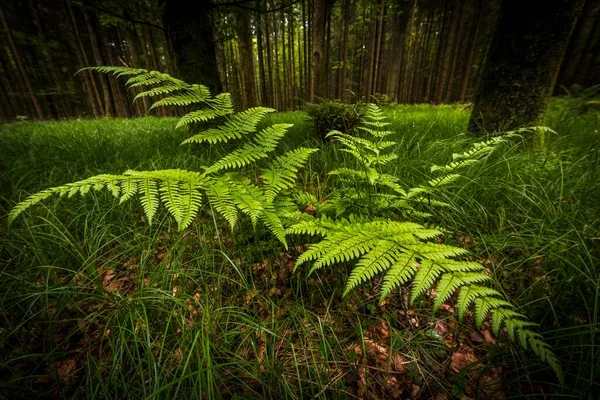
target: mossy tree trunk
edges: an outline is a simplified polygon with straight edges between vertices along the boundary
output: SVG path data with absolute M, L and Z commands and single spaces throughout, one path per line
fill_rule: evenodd
M 515 129 L 521 127 L 541 124 L 569 38 L 583 5 L 584 0 L 505 0 L 501 7 L 499 19 L 493 36 L 487 57 L 480 75 L 474 107 L 469 124 L 469 130 L 477 135 Z

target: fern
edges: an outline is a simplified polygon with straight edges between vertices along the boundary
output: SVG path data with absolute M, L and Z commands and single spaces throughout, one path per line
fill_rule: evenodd
M 273 162 L 268 165 L 267 168 L 262 169 L 261 177 L 265 186 L 265 193 L 267 201 L 271 202 L 283 190 L 292 187 L 296 180 L 296 174 L 312 154 L 318 150 L 314 149 L 301 147 L 291 151 L 279 157 Z
M 441 234 L 439 230 L 425 228 L 419 224 L 386 220 L 350 223 L 346 219 L 339 222 L 324 217 L 320 221 L 300 221 L 288 228 L 288 233 L 317 234 L 324 236 L 323 240 L 313 245 L 297 259 L 295 268 L 312 261 L 310 273 L 325 266 L 356 261 L 345 288 L 344 295 L 371 279 L 376 275 L 383 274 L 380 302 L 389 296 L 395 288 L 412 282 L 409 301 L 414 302 L 435 287 L 434 311 L 458 292 L 457 307 L 459 317 L 462 321 L 467 310 L 474 302 L 475 322 L 479 329 L 486 317 L 491 315 L 494 333 L 501 334 L 501 327 L 505 328 L 511 340 L 517 340 L 524 349 L 529 346 L 562 377 L 557 359 L 541 336 L 532 330 L 537 324 L 527 321 L 524 315 L 517 312 L 511 303 L 503 299 L 497 290 L 481 285 L 492 279 L 483 273 L 484 267 L 478 263 L 453 259 L 465 254 L 466 249 L 424 241 L 423 237 L 430 238 Z
M 111 175 L 105 174 L 92 177 L 76 182 L 44 190 L 29 197 L 12 209 L 9 215 L 9 222 L 11 222 L 26 209 L 54 195 L 71 197 L 78 193 L 85 196 L 91 189 L 98 191 L 106 187 L 114 197 L 120 197 L 121 203 L 133 197 L 138 194 L 149 224 L 151 223 L 160 203 L 164 204 L 170 214 L 174 216 L 181 230 L 191 223 L 192 217 L 202 204 L 202 196 L 198 191 L 204 188 L 208 181 L 205 177 L 196 172 L 174 169 L 170 170 L 150 171 L 127 171 L 121 175 Z
M 355 157 L 359 169 L 339 168 L 328 173 L 358 189 L 354 191 L 345 187 L 333 201 L 342 206 L 337 208 L 338 216 L 350 213 L 349 219 L 334 219 L 324 216 L 310 220 L 300 219 L 286 230 L 291 234 L 306 234 L 323 236 L 322 240 L 314 244 L 298 258 L 295 268 L 310 262 L 309 274 L 320 268 L 340 263 L 352 264 L 352 269 L 344 291 L 344 296 L 362 284 L 371 280 L 377 275 L 384 276 L 379 301 L 385 300 L 399 286 L 410 285 L 410 302 L 413 303 L 428 292 L 434 293 L 434 311 L 458 294 L 456 302 L 459 319 L 463 320 L 468 310 L 473 310 L 476 327 L 480 328 L 486 318 L 491 317 L 494 334 L 501 335 L 505 330 L 510 340 L 518 342 L 525 349 L 529 347 L 543 360 L 547 362 L 562 380 L 562 373 L 558 361 L 543 337 L 533 330 L 538 325 L 529 321 L 496 290 L 485 285 L 491 282 L 491 278 L 483 272 L 484 268 L 480 263 L 459 260 L 469 253 L 466 249 L 433 242 L 441 234 L 440 230 L 426 228 L 420 224 L 379 218 L 393 215 L 392 210 L 399 211 L 406 217 L 425 217 L 429 214 L 418 211 L 415 206 L 442 207 L 449 205 L 432 197 L 442 188 L 458 180 L 462 170 L 479 162 L 499 145 L 533 128 L 519 130 L 475 144 L 464 153 L 453 155 L 453 162 L 443 166 L 432 166 L 431 172 L 436 175 L 423 185 L 404 190 L 397 178 L 380 172 L 379 168 L 394 159 L 394 155 L 385 151 L 395 143 L 386 139 L 391 133 L 382 112 L 377 106 L 369 105 L 360 129 L 368 137 L 355 137 L 335 131 L 329 133 L 345 151 Z
M 265 158 L 275 151 L 279 142 L 292 124 L 277 124 L 256 132 L 256 127 L 266 114 L 276 110 L 262 107 L 253 108 L 234 114 L 231 96 L 226 92 L 212 97 L 208 88 L 202 85 L 191 85 L 161 72 L 119 67 L 92 67 L 86 69 L 128 78 L 126 83 L 128 87 L 152 86 L 135 97 L 139 98 L 169 95 L 153 103 L 151 108 L 162 106 L 185 107 L 199 103 L 203 108 L 188 113 L 179 120 L 178 127 L 192 123 L 206 121 L 219 117 L 223 120 L 221 124 L 198 133 L 182 143 L 214 144 L 235 139 L 245 139 L 245 143 L 211 165 L 203 167 L 202 172 L 175 169 L 154 171 L 127 171 L 120 175 L 99 175 L 76 182 L 44 190 L 31 196 L 13 208 L 9 215 L 10 222 L 28 208 L 54 195 L 71 197 L 77 194 L 86 195 L 91 190 L 99 190 L 106 188 L 121 203 L 138 196 L 149 224 L 153 219 L 161 203 L 176 221 L 180 230 L 189 226 L 200 209 L 206 202 L 234 228 L 239 218 L 240 213 L 248 217 L 255 226 L 261 220 L 286 247 L 285 229 L 280 216 L 289 213 L 290 198 L 287 202 L 280 195 L 282 191 L 294 185 L 296 173 L 316 149 L 300 148 L 281 155 L 263 170 L 263 186 L 258 185 L 243 174 L 243 168 Z M 236 172 L 223 172 L 234 168 Z

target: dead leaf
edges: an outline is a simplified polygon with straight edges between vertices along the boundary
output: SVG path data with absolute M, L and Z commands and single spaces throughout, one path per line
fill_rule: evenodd
M 305 213 L 311 215 L 315 214 L 316 210 L 317 211 L 316 207 L 312 204 L 309 204 L 305 209 Z
M 441 336 L 445 336 L 449 333 L 450 329 L 448 327 L 445 323 L 441 321 L 437 321 L 434 328 L 436 333 Z
M 488 329 L 486 329 L 482 331 L 482 332 L 486 342 L 493 344 L 496 344 L 496 340 L 493 335 L 491 331 Z
M 75 376 L 76 360 L 75 358 L 70 358 L 72 359 L 62 360 L 57 362 L 57 373 L 58 377 L 61 382 L 66 383 L 72 380 Z
M 477 361 L 477 359 L 472 352 L 471 350 L 460 349 L 463 351 L 459 351 L 452 354 L 451 361 L 451 367 L 454 371 L 458 373 L 460 372 L 471 364 Z
M 405 373 L 406 369 L 405 370 L 404 364 L 406 363 L 403 358 L 398 352 L 397 354 L 396 354 L 392 357 L 391 362 L 392 369 L 400 373 Z
M 469 338 L 473 343 L 478 344 L 484 343 L 485 340 L 483 336 L 478 332 L 470 332 L 469 334 Z

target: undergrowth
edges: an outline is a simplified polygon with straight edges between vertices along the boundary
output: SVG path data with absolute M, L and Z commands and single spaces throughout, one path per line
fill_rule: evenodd
M 437 195 L 448 206 L 437 208 L 430 219 L 431 228 L 444 227 L 444 244 L 468 248 L 472 260 L 482 263 L 502 294 L 513 300 L 523 314 L 542 324 L 541 329 L 565 370 L 565 385 L 557 385 L 555 377 L 534 354 L 490 337 L 491 321 L 482 321 L 481 328 L 462 324 L 448 305 L 432 316 L 433 293 L 408 305 L 410 294 L 404 289 L 380 302 L 382 280 L 377 278 L 342 297 L 352 265 L 323 269 L 309 277 L 292 272 L 296 260 L 306 249 L 306 237 L 288 237 L 288 250 L 265 229 L 241 218 L 233 232 L 209 206 L 201 209 L 190 227 L 180 232 L 166 210 L 159 209 L 151 226 L 140 204 L 113 202 L 109 192 L 90 192 L 85 198 L 49 202 L 16 220 L 8 231 L 4 216 L 0 221 L 0 245 L 2 268 L 1 392 L 6 396 L 204 398 L 240 397 L 417 398 L 492 397 L 501 394 L 525 396 L 546 393 L 590 398 L 597 390 L 600 353 L 598 343 L 598 230 L 599 226 L 597 114 L 561 119 L 557 134 L 547 134 L 545 149 L 525 149 L 520 141 L 507 143 Z M 146 119 L 131 121 L 79 121 L 56 123 L 19 123 L 0 127 L 3 169 L 0 178 L 3 215 L 27 194 L 99 174 L 116 174 L 129 169 L 142 170 L 173 168 L 196 170 L 214 163 L 232 150 L 222 145 L 182 148 L 178 144 L 190 137 L 187 129 L 172 130 L 174 120 Z M 431 180 L 430 165 L 445 165 L 454 153 L 464 152 L 476 141 L 463 132 L 469 114 L 458 107 L 415 106 L 385 109 L 396 144 L 389 149 L 398 158 L 382 166 L 379 172 L 396 176 L 407 189 Z M 297 173 L 298 186 L 327 205 L 338 176 L 326 174 L 335 167 L 356 168 L 356 159 L 336 143 L 322 144 L 312 136 L 303 113 L 268 114 L 258 130 L 273 124 L 294 122 L 281 149 L 286 152 L 299 146 L 320 148 Z M 250 175 L 260 176 L 262 165 L 249 169 Z M 319 214 L 308 205 L 303 210 L 306 216 Z M 551 113 L 546 124 L 556 128 Z

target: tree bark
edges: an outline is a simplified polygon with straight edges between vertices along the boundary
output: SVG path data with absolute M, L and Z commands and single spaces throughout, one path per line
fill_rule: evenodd
M 213 34 L 213 26 L 210 16 L 210 12 L 213 6 L 211 0 L 165 0 L 164 7 L 163 22 L 170 47 L 174 54 L 178 73 L 181 79 L 191 84 L 202 84 L 208 87 L 213 94 L 221 93 L 222 89 L 219 78 Z
M 499 19 L 492 40 L 487 58 L 482 70 L 474 107 L 469 124 L 469 130 L 477 135 L 515 129 L 520 127 L 536 125 L 542 121 L 569 38 L 583 5 L 583 0 L 532 0 L 525 2 L 517 0 L 505 0 L 501 7 Z

